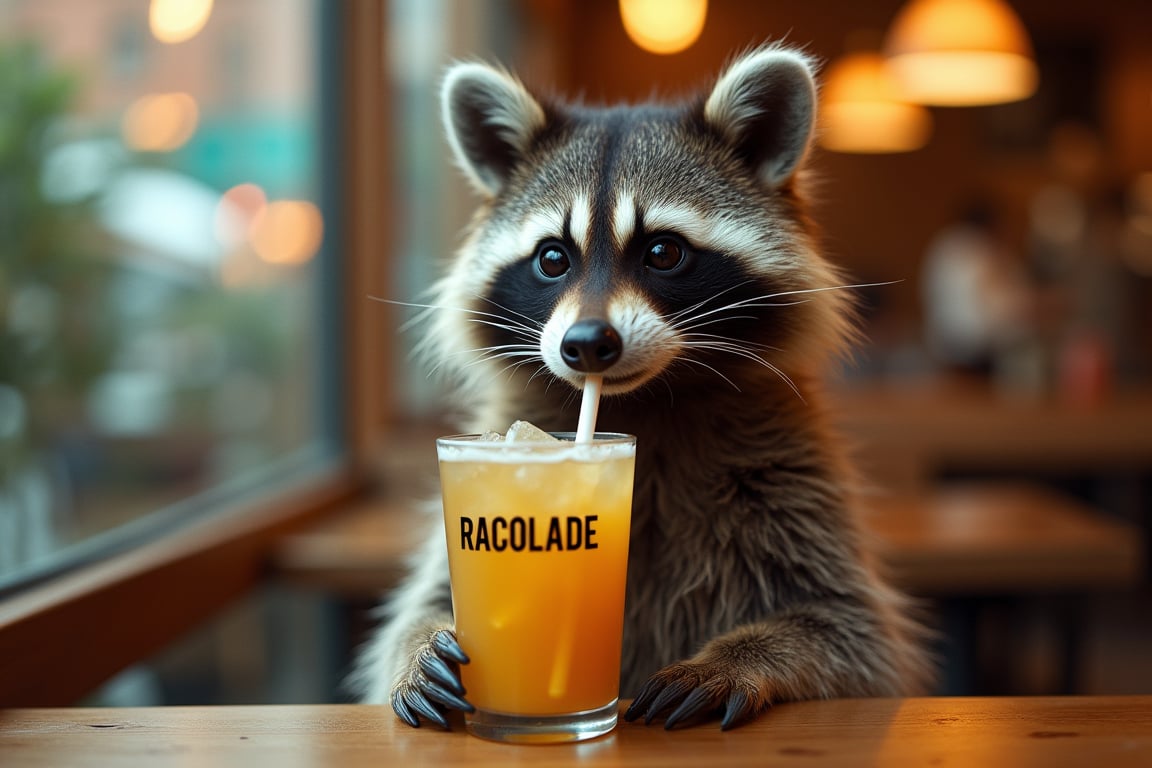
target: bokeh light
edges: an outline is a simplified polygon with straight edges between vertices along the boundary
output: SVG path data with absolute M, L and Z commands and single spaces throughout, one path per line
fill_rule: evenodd
M 213 0 L 152 0 L 149 10 L 149 26 L 154 37 L 161 42 L 172 44 L 183 42 L 195 36 L 206 25 L 213 8 Z
M 276 264 L 300 264 L 309 260 L 318 252 L 323 236 L 323 220 L 319 209 L 311 202 L 294 200 L 281 200 L 269 203 L 253 220 L 250 232 L 250 241 L 254 251 L 265 262 Z
M 1026 98 L 1036 91 L 1038 74 L 1028 33 L 1011 7 L 1002 0 L 909 0 L 893 20 L 886 45 L 889 67 L 908 100 L 924 104 L 947 106 L 969 106 L 1010 102 Z
M 248 182 L 239 184 L 228 189 L 221 197 L 217 207 L 214 222 L 214 232 L 218 241 L 227 248 L 232 248 L 246 241 L 255 221 L 267 206 L 267 196 L 263 189 L 256 184 Z
M 883 58 L 878 52 L 860 51 L 842 56 L 829 67 L 821 94 L 821 145 L 833 151 L 861 153 L 881 153 L 910 151 L 924 147 L 931 134 L 931 118 L 926 108 L 903 100 L 898 89 L 891 79 Z
M 644 50 L 659 54 L 673 54 L 688 48 L 697 40 L 703 29 L 707 13 L 707 0 L 620 0 L 620 11 L 623 24 L 630 39 Z
M 125 144 L 133 150 L 144 152 L 167 152 L 177 149 L 186 143 L 195 133 L 199 119 L 199 109 L 196 101 L 191 95 L 181 92 L 149 94 L 138 99 L 129 106 L 122 119 L 121 131 Z

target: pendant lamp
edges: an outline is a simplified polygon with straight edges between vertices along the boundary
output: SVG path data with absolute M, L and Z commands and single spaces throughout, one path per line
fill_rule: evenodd
M 691 46 L 699 37 L 703 29 L 707 14 L 707 0 L 619 0 L 619 8 L 623 25 L 630 39 L 641 48 L 652 53 L 663 54 L 677 53 Z
M 893 20 L 885 45 L 888 65 L 906 98 L 923 104 L 943 106 L 971 106 L 1009 102 L 1027 98 L 1036 90 L 1038 75 L 1029 38 L 1022 24 L 1010 6 L 1002 0 L 909 0 Z
M 853 153 L 890 153 L 912 151 L 926 145 L 931 132 L 931 117 L 926 107 L 905 101 L 886 67 L 884 57 L 877 51 L 858 51 L 848 53 L 835 61 L 826 72 L 821 93 L 819 142 L 824 148 L 835 151 Z

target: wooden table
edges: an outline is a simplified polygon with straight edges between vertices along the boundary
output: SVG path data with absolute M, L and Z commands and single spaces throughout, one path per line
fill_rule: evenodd
M 1152 471 L 1152 391 L 1146 388 L 1113 393 L 1094 404 L 1069 404 L 1055 397 L 1004 394 L 985 384 L 944 379 L 900 387 L 868 386 L 836 392 L 832 403 L 839 427 L 861 449 L 855 459 L 869 480 L 890 489 L 919 490 L 930 486 L 942 471 L 1014 473 L 1144 473 Z
M 1077 593 L 1126 588 L 1138 583 L 1143 572 L 1143 550 L 1140 529 L 1045 488 L 1026 484 L 969 483 L 941 486 L 931 492 L 912 496 L 879 496 L 871 500 L 862 520 L 874 543 L 874 549 L 896 583 L 914 593 L 931 596 L 992 594 Z
M 1023 597 L 1041 594 L 1072 595 L 1127 588 L 1139 582 L 1143 570 L 1141 535 L 1135 526 L 1113 520 L 1066 497 L 1036 486 L 979 484 L 948 487 L 912 497 L 879 496 L 869 499 L 862 518 L 875 550 L 893 583 L 914 594 L 936 598 L 941 628 L 947 637 L 941 693 L 959 694 L 1020 692 L 987 682 L 1004 676 L 984 672 L 982 630 L 988 606 L 984 598 Z M 429 520 L 409 503 L 366 503 L 310 529 L 288 537 L 277 550 L 272 570 L 284 582 L 322 591 L 350 601 L 375 599 L 403 576 L 406 559 L 422 538 L 423 524 Z M 1053 628 L 1055 665 L 1049 675 L 1054 683 L 1038 692 L 1071 693 L 1078 691 L 1080 654 L 1078 646 L 1084 622 L 1078 601 L 1062 603 L 1049 618 Z M 1000 656 L 1018 660 L 1029 650 L 1015 647 L 1014 631 L 993 644 Z
M 513 746 L 482 741 L 457 730 L 448 733 L 429 727 L 414 730 L 398 722 L 389 708 L 354 705 L 17 710 L 0 711 L 0 766 L 26 768 L 163 768 L 167 766 L 377 768 L 384 766 L 613 766 L 674 768 L 708 766 L 802 766 L 809 768 L 880 766 L 974 766 L 989 768 L 1021 766 L 1115 768 L 1152 766 L 1152 696 L 1131 697 L 953 698 L 842 700 L 780 705 L 759 720 L 723 734 L 714 723 L 668 732 L 657 726 L 623 723 L 608 736 L 577 745 Z
M 1033 486 L 980 484 L 950 487 L 914 496 L 879 496 L 869 499 L 862 519 L 875 549 L 896 584 L 921 595 L 1080 591 L 1127 587 L 1138 581 L 1142 571 L 1141 533 L 1132 525 L 1112 520 L 1064 496 Z M 367 502 L 309 529 L 287 537 L 277 550 L 273 568 L 277 576 L 291 583 L 353 597 L 375 597 L 396 583 L 404 573 L 406 559 L 422 539 L 424 518 L 411 503 Z

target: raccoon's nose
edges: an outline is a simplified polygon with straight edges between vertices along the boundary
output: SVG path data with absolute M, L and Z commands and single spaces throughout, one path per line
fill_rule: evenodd
M 618 332 L 606 321 L 598 319 L 587 319 L 578 321 L 568 328 L 561 342 L 561 355 L 566 364 L 575 370 L 585 373 L 600 373 L 615 363 L 621 355 L 623 345 Z

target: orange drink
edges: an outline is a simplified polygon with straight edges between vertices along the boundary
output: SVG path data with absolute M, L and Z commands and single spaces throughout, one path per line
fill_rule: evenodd
M 619 681 L 624 599 L 636 441 L 631 436 L 598 434 L 593 442 L 488 442 L 472 437 L 440 439 L 438 445 L 456 632 L 460 645 L 472 660 L 461 668 L 461 680 L 476 711 L 467 716 L 467 727 L 473 734 L 508 741 L 571 741 L 600 735 L 615 726 Z

